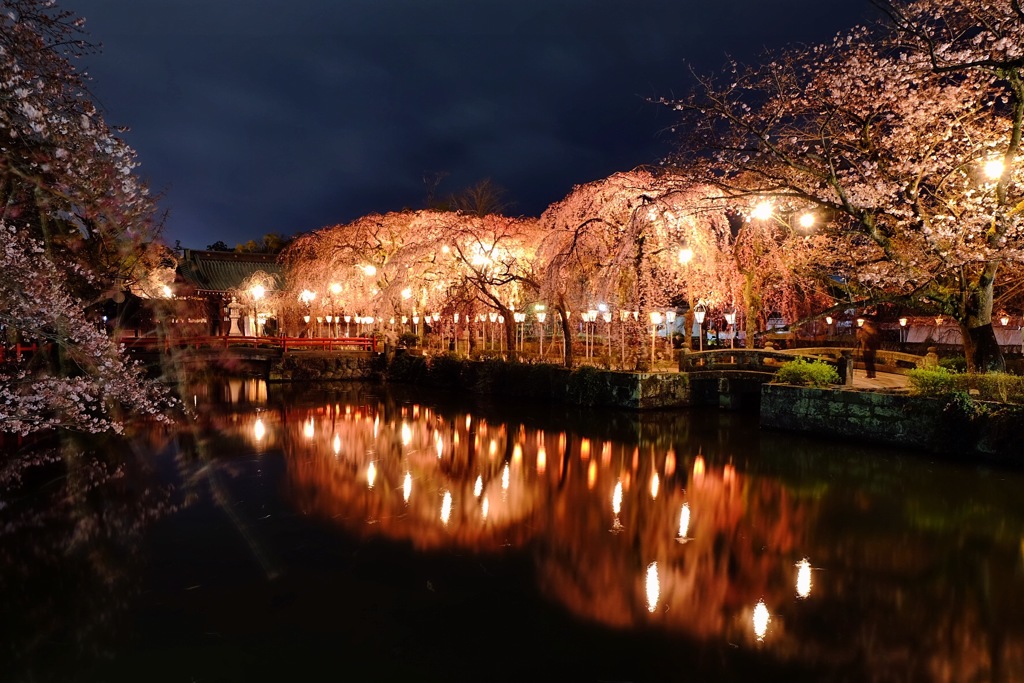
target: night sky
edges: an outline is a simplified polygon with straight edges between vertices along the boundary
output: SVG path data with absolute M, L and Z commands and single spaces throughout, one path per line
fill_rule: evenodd
M 78 62 L 92 77 L 91 89 L 109 124 L 130 127 L 125 139 L 138 151 L 142 174 L 168 214 L 164 240 L 197 249 L 220 240 L 232 245 L 273 232 L 289 235 L 349 220 L 368 213 L 422 207 L 427 203 L 427 178 L 444 174 L 436 195 L 447 196 L 487 178 L 506 190 L 511 215 L 535 215 L 579 184 L 661 159 L 671 148 L 671 112 L 645 100 L 687 92 L 690 66 L 704 73 L 721 67 L 727 56 L 754 62 L 763 49 L 820 42 L 873 16 L 868 0 L 629 0 L 207 0 L 62 0 L 59 4 L 86 17 L 89 37 L 103 50 Z

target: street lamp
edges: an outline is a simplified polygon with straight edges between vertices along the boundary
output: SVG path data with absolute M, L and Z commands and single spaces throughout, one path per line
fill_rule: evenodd
M 997 180 L 1001 178 L 1005 169 L 1005 165 L 1002 159 L 995 158 L 987 161 L 984 165 L 983 172 L 986 177 L 991 180 Z
M 699 349 L 702 353 L 703 347 L 703 339 L 704 335 L 703 328 L 703 324 L 706 314 L 706 308 L 702 302 L 699 302 L 694 311 L 694 318 L 698 325 L 699 333 Z
M 675 310 L 669 310 L 665 312 L 666 332 L 666 346 L 669 351 L 672 349 L 672 339 L 675 321 L 677 314 Z
M 544 323 L 546 318 L 546 313 L 543 305 L 539 304 L 535 306 L 535 313 L 537 321 L 540 325 L 539 350 L 539 354 L 542 358 L 543 356 Z
M 613 317 L 610 311 L 605 310 L 602 314 L 602 318 L 606 323 L 606 353 L 608 357 L 608 363 L 611 364 L 610 355 L 611 354 L 610 347 L 611 342 L 610 331 L 610 325 Z
M 260 333 L 258 321 L 259 315 L 257 302 L 262 299 L 266 291 L 264 286 L 260 284 L 256 284 L 251 287 L 249 291 L 253 301 L 253 324 L 254 336 L 259 336 Z
M 1001 317 L 1000 321 L 1003 326 L 1007 326 L 1009 322 L 1010 319 L 1008 315 L 1004 313 Z
M 655 349 L 656 331 L 658 326 L 662 321 L 663 317 L 661 313 L 657 311 L 653 311 L 649 313 L 652 326 L 651 349 L 651 369 L 653 372 L 655 361 Z
M 901 340 L 901 344 L 905 344 L 907 338 L 906 331 L 906 327 L 908 322 L 908 318 L 902 316 L 899 320 Z
M 736 317 L 736 313 L 735 309 L 731 309 L 731 310 L 725 313 L 725 318 L 727 325 L 732 328 L 731 343 L 731 348 L 735 349 L 735 338 L 736 334 L 735 327 Z
M 598 311 L 595 309 L 588 309 L 583 316 L 585 336 L 585 345 L 586 355 L 588 358 L 592 356 L 593 340 L 593 336 L 594 328 L 593 324 L 596 320 Z
M 621 345 L 620 358 L 620 362 L 624 368 L 625 363 L 624 358 L 625 334 L 626 331 L 625 326 L 630 316 L 630 311 L 626 310 L 620 310 L 620 319 L 621 323 L 620 330 L 620 341 Z

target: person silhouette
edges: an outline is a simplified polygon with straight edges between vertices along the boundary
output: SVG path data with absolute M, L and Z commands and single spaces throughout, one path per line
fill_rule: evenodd
M 878 349 L 880 345 L 880 333 L 875 323 L 872 319 L 865 319 L 864 324 L 857 330 L 857 336 L 866 372 L 867 378 L 876 378 L 876 373 L 875 361 Z

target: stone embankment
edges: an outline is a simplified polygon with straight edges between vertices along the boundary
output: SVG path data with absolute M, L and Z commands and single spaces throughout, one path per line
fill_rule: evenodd
M 964 398 L 941 399 L 845 388 L 816 388 L 766 384 L 761 388 L 760 423 L 763 428 L 805 433 L 827 438 L 851 439 L 954 456 L 981 457 L 988 460 L 1007 462 L 1021 462 L 1020 434 L 1024 424 L 1024 406 L 983 402 Z
M 911 396 L 901 392 L 864 390 L 852 387 L 814 388 L 764 383 L 740 387 L 738 381 L 725 379 L 709 380 L 683 372 L 618 372 L 585 367 L 574 370 L 551 364 L 508 363 L 497 360 L 471 361 L 444 355 L 428 359 L 418 355 L 399 353 L 387 363 L 382 354 L 356 352 L 343 354 L 315 353 L 287 354 L 269 369 L 270 381 L 384 380 L 514 399 L 554 401 L 573 405 L 610 407 L 629 410 L 678 409 L 699 406 L 759 409 L 761 428 L 812 434 L 819 437 L 856 440 L 935 453 L 1009 461 L 1019 460 L 1019 440 L 1024 424 L 1024 406 L 987 403 L 966 398 L 938 399 Z

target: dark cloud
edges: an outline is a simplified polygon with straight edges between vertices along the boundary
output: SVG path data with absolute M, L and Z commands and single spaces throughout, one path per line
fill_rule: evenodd
M 81 61 L 93 78 L 92 88 L 111 123 L 131 127 L 126 139 L 138 150 L 143 173 L 169 213 L 166 240 L 200 248 L 219 239 L 232 244 L 274 232 L 295 233 L 381 211 L 423 206 L 428 192 L 423 177 L 443 171 L 440 194 L 455 192 L 488 177 L 507 190 L 517 212 L 534 216 L 577 184 L 660 159 L 671 143 L 661 132 L 671 115 L 646 99 L 687 90 L 687 68 L 707 71 L 721 65 L 727 54 L 750 61 L 765 48 L 823 41 L 869 16 L 869 0 L 730 0 L 723 2 L 564 0 L 522 0 L 518 2 L 391 0 L 177 0 L 171 4 L 117 0 L 64 0 L 62 4 L 86 17 L 89 34 L 104 50 Z

